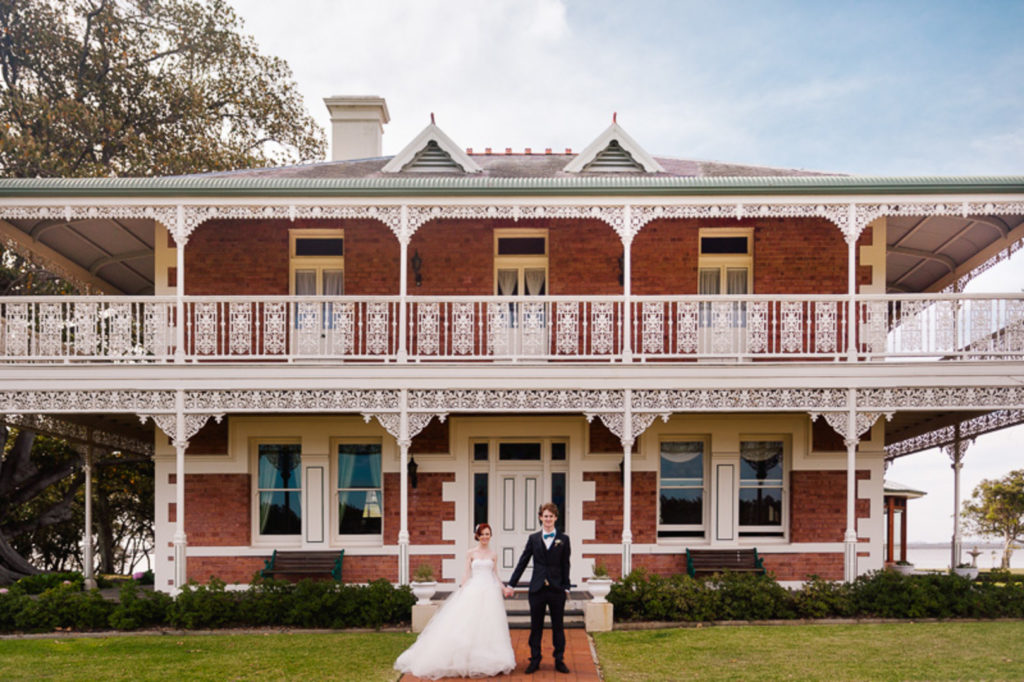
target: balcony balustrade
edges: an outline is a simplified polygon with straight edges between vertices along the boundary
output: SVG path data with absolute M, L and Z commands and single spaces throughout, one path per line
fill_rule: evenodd
M 285 361 L 292 362 L 355 361 L 492 361 L 515 362 L 590 361 L 612 362 L 695 361 L 715 362 L 801 360 L 995 360 L 1024 357 L 1024 295 L 897 295 L 817 296 L 664 296 L 428 297 L 368 296 L 320 297 L 184 297 L 181 314 L 183 347 L 178 355 L 178 301 L 173 297 L 9 297 L 0 299 L 0 362 L 17 363 L 220 361 Z

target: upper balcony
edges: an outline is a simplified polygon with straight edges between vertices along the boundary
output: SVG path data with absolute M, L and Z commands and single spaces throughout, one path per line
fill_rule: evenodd
M 519 297 L 487 296 L 406 297 L 186 296 L 179 302 L 175 297 L 66 296 L 0 298 L 0 362 L 11 364 L 57 363 L 264 362 L 314 363 L 389 362 L 545 363 L 550 362 L 684 362 L 900 360 L 943 361 L 1020 359 L 1024 354 L 1024 295 L 914 295 L 802 296 L 784 295 L 716 296 L 553 296 Z

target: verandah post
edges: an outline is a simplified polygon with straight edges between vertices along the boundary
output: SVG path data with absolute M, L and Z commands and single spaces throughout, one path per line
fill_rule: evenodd
M 174 551 L 174 587 L 176 591 L 181 589 L 187 582 L 187 570 L 186 559 L 187 539 L 185 531 L 185 451 L 187 447 L 185 419 L 184 390 L 177 389 L 175 399 L 176 419 L 174 445 L 176 453 L 175 503 L 176 523 L 173 539 Z
M 408 457 L 411 440 L 409 432 L 408 389 L 400 389 L 400 415 L 398 444 L 400 449 L 400 460 L 399 464 L 400 480 L 400 516 L 398 538 L 399 559 L 398 572 L 398 584 L 405 585 L 409 583 L 409 543 L 408 518 Z
M 622 575 L 626 577 L 631 571 L 631 546 L 632 542 L 631 523 L 631 455 L 634 442 L 632 423 L 632 390 L 627 388 L 624 392 L 624 416 L 621 441 L 623 448 L 623 519 L 622 542 Z
M 857 577 L 857 541 L 856 518 L 856 452 L 859 439 L 856 421 L 856 390 L 851 388 L 848 392 L 847 399 L 848 408 L 845 444 L 847 449 L 846 504 L 846 528 L 844 536 L 844 581 L 849 582 Z

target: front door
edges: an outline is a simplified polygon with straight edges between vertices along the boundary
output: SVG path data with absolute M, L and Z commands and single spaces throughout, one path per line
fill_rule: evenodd
M 541 498 L 543 477 L 540 471 L 500 471 L 498 477 L 498 493 L 500 526 L 496 533 L 499 544 L 497 551 L 499 559 L 499 574 L 504 580 L 510 577 L 525 546 L 528 536 L 540 529 L 540 523 L 537 513 Z M 518 583 L 522 585 L 528 584 L 531 576 L 532 566 L 526 569 Z

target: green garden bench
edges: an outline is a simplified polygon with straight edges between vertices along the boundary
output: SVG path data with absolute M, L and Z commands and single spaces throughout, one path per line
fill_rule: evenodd
M 261 577 L 271 577 L 277 575 L 317 575 L 330 576 L 337 582 L 341 582 L 344 550 L 336 551 L 284 551 L 274 550 L 272 556 L 265 561 L 265 568 L 260 571 Z
M 691 577 L 695 577 L 725 572 L 765 574 L 762 558 L 758 556 L 756 548 L 730 549 L 693 549 L 687 548 L 687 571 Z

